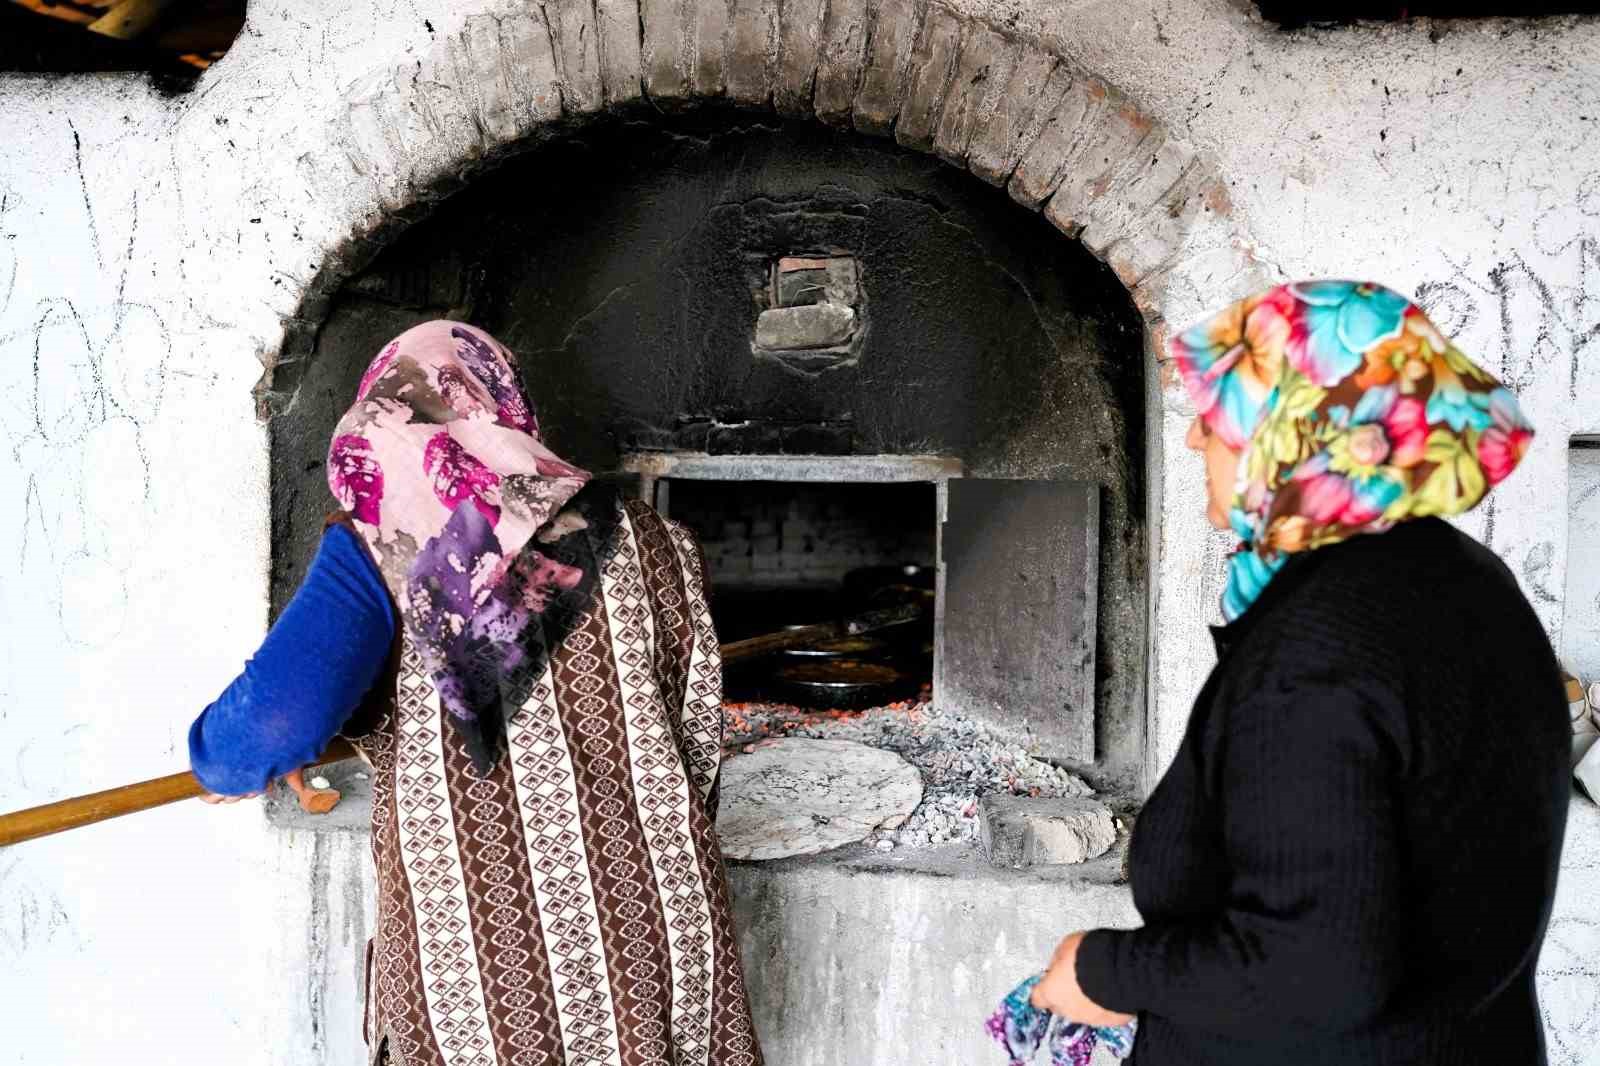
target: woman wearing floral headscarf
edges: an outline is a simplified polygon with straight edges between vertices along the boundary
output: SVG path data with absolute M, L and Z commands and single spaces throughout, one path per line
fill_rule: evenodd
M 710 807 L 721 753 L 720 655 L 709 617 L 700 551 L 687 531 L 637 501 L 625 501 L 549 451 L 505 349 L 487 333 L 457 322 L 429 322 L 407 331 L 376 355 L 331 440 L 328 483 L 342 510 L 332 521 L 306 579 L 242 675 L 195 722 L 190 733 L 191 766 L 215 799 L 254 793 L 279 774 L 293 777 L 340 731 L 372 762 L 376 929 L 367 954 L 365 1034 L 375 1062 L 409 1065 L 760 1066 Z
M 1568 800 L 1567 730 L 1559 668 L 1539 622 L 1509 572 L 1493 554 L 1439 519 L 1468 511 L 1517 466 L 1533 435 L 1513 395 L 1460 351 L 1406 298 L 1375 284 L 1322 281 L 1285 285 L 1233 305 L 1173 341 L 1173 357 L 1198 410 L 1187 444 L 1205 457 L 1211 522 L 1238 535 L 1215 636 L 1219 661 L 1199 696 L 1177 757 L 1139 815 L 1129 858 L 1135 900 L 1147 924 L 1136 931 L 1098 930 L 1066 937 L 1031 1002 L 1070 1021 L 1114 1028 L 1139 1016 L 1132 1061 L 1140 1064 L 1502 1066 L 1545 1062 L 1534 973 L 1552 902 Z

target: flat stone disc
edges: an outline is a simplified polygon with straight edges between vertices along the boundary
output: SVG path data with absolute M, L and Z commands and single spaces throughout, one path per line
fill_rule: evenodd
M 912 814 L 923 796 L 921 774 L 897 754 L 850 741 L 787 738 L 766 742 L 751 753 L 732 755 L 722 763 L 717 827 L 722 851 L 726 858 L 763 860 L 818 853 L 862 840 L 879 828 L 896 828 Z

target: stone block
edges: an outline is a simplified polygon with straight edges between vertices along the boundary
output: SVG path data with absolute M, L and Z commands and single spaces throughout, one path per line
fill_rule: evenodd
M 1036 208 L 1054 193 L 1064 177 L 1084 138 L 1114 101 L 1108 88 L 1094 78 L 1074 77 L 1023 157 L 1007 186 L 1012 199 L 1026 206 Z
M 616 431 L 619 448 L 624 451 L 649 451 L 690 450 L 689 446 L 684 445 L 675 432 L 663 427 L 646 425 L 638 422 L 619 426 Z M 701 450 L 697 446 L 691 450 Z
M 870 34 L 871 16 L 868 0 L 829 0 L 826 18 L 823 25 L 813 103 L 816 116 L 827 124 L 849 127 L 852 122 L 854 102 L 863 71 L 867 41 Z
M 819 424 L 803 424 L 785 427 L 781 438 L 781 451 L 785 454 L 806 455 L 848 455 L 854 451 L 854 426 L 847 423 L 823 423 Z
M 532 128 L 556 121 L 562 116 L 563 107 L 559 85 L 559 72 L 548 29 L 543 17 L 531 16 L 527 18 L 502 20 L 502 42 L 506 68 L 505 75 L 514 98 L 521 101 L 526 114 L 522 120 Z
M 337 119 L 333 137 L 361 176 L 372 184 L 380 215 L 384 219 L 414 206 L 419 195 L 452 164 L 481 155 L 484 145 L 468 99 L 458 87 L 456 76 L 447 55 L 432 57 L 422 79 L 413 63 L 372 74 L 353 87 L 348 95 L 349 105 Z M 552 81 L 548 87 L 559 110 L 559 96 Z
M 640 34 L 639 0 L 595 0 L 597 51 L 604 103 L 609 107 L 638 101 L 642 94 L 642 44 Z
M 995 109 L 998 96 L 1007 88 L 1018 57 L 1018 47 L 991 29 L 974 24 L 965 34 L 951 86 L 942 109 L 934 140 L 935 153 L 952 164 L 965 167 L 969 144 L 974 133 Z
M 926 9 L 926 0 L 878 0 L 874 5 L 872 30 L 864 58 L 864 68 L 853 107 L 852 122 L 859 132 L 885 136 L 891 133 L 899 113 L 911 61 Z
M 852 308 L 830 303 L 820 303 L 808 306 L 770 309 L 762 312 L 757 321 L 756 345 L 768 351 L 786 351 L 829 348 L 845 344 L 855 335 L 856 315 Z
M 390 134 L 385 90 L 393 85 L 391 72 L 382 72 L 363 77 L 347 89 L 347 107 L 335 111 L 328 137 L 344 154 L 357 174 L 372 181 L 381 187 L 392 174 L 394 147 Z
M 482 15 L 469 16 L 459 34 L 449 43 L 457 79 L 472 92 L 479 121 L 490 144 L 507 144 L 528 132 L 527 114 L 523 102 L 515 98 L 511 75 L 524 56 L 508 54 L 507 44 L 526 44 L 526 40 L 517 41 L 517 23 L 523 23 L 524 38 L 535 32 L 544 34 L 543 21 L 536 11 L 520 18 L 503 20 Z
M 934 6 L 928 9 L 911 61 L 906 92 L 894 130 L 897 141 L 906 147 L 924 151 L 931 149 L 943 104 L 953 77 L 964 27 L 961 19 L 945 8 Z
M 382 151 L 374 144 L 373 161 L 380 160 L 389 173 L 405 181 L 418 161 L 434 150 L 434 130 L 420 108 L 413 106 L 413 93 L 408 86 L 416 68 L 409 70 L 401 67 L 390 74 L 383 98 L 357 102 L 363 104 L 370 102 L 378 135 L 388 156 L 378 155 Z
M 1133 170 L 1124 171 L 1106 193 L 1086 207 L 1082 233 L 1077 236 L 1087 249 L 1104 259 L 1109 248 L 1146 233 L 1163 220 L 1176 221 L 1184 217 L 1186 206 L 1198 199 L 1198 191 L 1186 180 L 1197 167 L 1194 149 L 1186 141 L 1153 134 L 1143 143 L 1147 153 L 1134 160 Z M 1181 227 L 1162 226 L 1164 238 L 1182 237 Z M 1178 191 L 1176 200 L 1169 199 Z
M 1253 294 L 1284 280 L 1278 273 L 1253 255 L 1241 237 L 1228 226 L 1212 223 L 1197 248 L 1193 240 L 1168 262 L 1144 278 L 1132 292 L 1135 304 L 1147 318 L 1161 318 L 1181 330 L 1215 308 Z M 1180 387 L 1174 395 L 1186 400 L 1186 393 Z
M 725 79 L 728 97 L 741 104 L 756 107 L 766 106 L 772 98 L 774 70 L 777 53 L 777 0 L 732 0 L 731 26 Z
M 1028 46 L 1021 50 L 1008 85 L 1000 95 L 993 110 L 974 132 L 968 148 L 968 170 L 983 180 L 998 186 L 1005 185 L 1075 79 L 1073 67 L 1037 47 Z
M 725 95 L 728 47 L 732 26 L 731 0 L 700 0 L 691 7 L 695 24 L 692 77 L 691 82 L 695 97 L 714 98 Z
M 826 0 L 785 0 L 779 9 L 777 61 L 773 100 L 776 110 L 785 116 L 804 118 L 812 116 L 814 87 L 827 5 Z
M 685 102 L 691 97 L 690 57 L 693 43 L 691 17 L 679 0 L 639 0 L 641 23 L 641 61 L 645 92 L 653 100 L 669 104 Z
M 1582 794 L 1593 803 L 1600 803 L 1600 747 L 1590 741 L 1580 755 L 1578 749 L 1578 738 L 1575 737 L 1573 751 L 1574 761 L 1573 772 L 1575 785 Z
M 834 257 L 810 259 L 787 257 L 780 260 L 776 269 L 776 307 L 793 307 L 828 302 L 850 307 L 856 306 L 859 299 L 858 267 L 855 259 L 847 257 Z
M 408 72 L 410 107 L 421 119 L 427 144 L 409 157 L 415 164 L 412 173 L 419 184 L 431 184 L 435 176 L 458 173 L 462 162 L 478 158 L 488 146 L 476 112 L 476 79 L 463 78 L 456 68 L 455 60 L 447 47 L 424 54 L 420 68 Z
M 1219 205 L 1226 205 L 1226 198 L 1217 196 L 1221 182 L 1209 160 L 1194 158 L 1176 183 L 1140 216 L 1129 224 L 1120 238 L 1106 247 L 1102 256 L 1128 288 L 1133 289 L 1164 267 L 1186 248 L 1226 240 L 1224 218 L 1217 209 Z
M 779 450 L 781 436 L 780 429 L 776 424 L 762 420 L 730 424 L 714 424 L 708 431 L 705 449 L 709 454 L 731 455 L 754 454 L 772 454 Z
M 1091 210 L 1122 177 L 1147 162 L 1164 136 L 1164 131 L 1130 104 L 1124 102 L 1106 110 L 1092 126 L 1072 157 L 1069 170 L 1044 208 L 1045 217 L 1066 235 L 1077 236 L 1087 221 Z
M 599 58 L 595 8 L 589 0 L 547 0 L 542 7 L 553 41 L 565 112 L 572 114 L 586 114 L 596 112 L 604 105 L 604 95 Z
M 1188 142 L 1154 134 L 1145 144 L 1147 153 L 1134 160 L 1135 165 L 1111 188 L 1088 207 L 1080 240 L 1095 255 L 1102 256 L 1111 245 L 1132 236 L 1157 204 L 1162 204 L 1163 213 L 1174 208 L 1181 214 L 1184 203 L 1166 204 L 1166 199 L 1185 177 L 1197 158 Z
M 713 430 L 713 425 L 709 420 L 689 419 L 677 426 L 672 436 L 671 447 L 677 450 L 688 451 L 708 451 L 709 436 Z
M 1140 922 L 1126 886 L 1115 881 L 1111 856 L 1091 871 L 1083 867 L 1044 868 L 1022 873 L 994 870 L 973 847 L 928 848 L 921 858 L 903 851 L 848 853 L 782 863 L 732 864 L 729 879 L 755 1024 L 767 1062 L 787 1066 L 904 1066 L 909 1063 L 973 1066 L 1002 1062 L 986 1029 L 972 1019 L 1021 975 L 1036 972 L 1065 932 L 1080 929 L 1136 927 Z M 1114 1062 L 1102 1053 L 1091 1061 L 1097 1066 Z
M 991 863 L 997 867 L 1018 868 L 1081 863 L 1106 853 L 1116 841 L 1117 831 L 1113 814 L 1105 805 L 1088 798 L 1045 799 L 1010 795 L 989 795 L 980 800 L 980 831 L 983 848 Z

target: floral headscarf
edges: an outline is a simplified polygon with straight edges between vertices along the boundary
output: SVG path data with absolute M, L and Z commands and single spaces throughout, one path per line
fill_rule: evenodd
M 584 575 L 529 543 L 590 477 L 556 456 L 541 442 L 534 412 L 518 386 L 510 353 L 488 334 L 465 324 L 436 320 L 412 328 L 385 346 L 363 374 L 355 401 L 336 427 L 328 459 L 329 486 L 370 548 L 445 707 L 460 728 L 480 771 L 492 764 L 501 681 L 522 659 L 522 631 L 560 591 L 578 586 Z
M 1243 543 L 1231 559 L 1222 613 L 1231 622 L 1250 606 L 1291 553 L 1312 550 L 1417 517 L 1458 515 L 1472 508 L 1518 465 L 1534 435 L 1513 394 L 1456 348 L 1413 302 L 1379 284 L 1322 280 L 1282 285 L 1232 305 L 1174 338 L 1170 352 L 1206 426 L 1242 455 L 1230 520 Z

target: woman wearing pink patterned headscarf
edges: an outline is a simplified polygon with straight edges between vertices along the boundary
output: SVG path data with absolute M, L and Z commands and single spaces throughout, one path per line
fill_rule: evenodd
M 368 948 L 366 1035 L 375 1061 L 416 1064 L 549 1063 L 760 1066 L 709 804 L 721 757 L 720 660 L 698 547 L 685 529 L 595 483 L 546 447 L 507 350 L 486 333 L 458 322 L 430 322 L 404 333 L 376 355 L 331 440 L 328 483 L 340 506 L 305 581 L 239 679 L 193 723 L 189 745 L 195 774 L 219 799 L 252 793 L 311 760 L 341 731 L 372 764 L 377 931 Z
M 1131 1061 L 1141 1066 L 1379 1066 L 1499 1066 L 1545 1062 L 1534 974 L 1552 902 L 1568 801 L 1568 733 L 1560 671 L 1542 627 L 1507 568 L 1489 551 L 1439 519 L 1468 511 L 1515 469 L 1534 436 L 1512 393 L 1466 356 L 1407 298 L 1372 282 L 1316 281 L 1284 285 L 1231 305 L 1174 339 L 1171 353 L 1197 410 L 1188 445 L 1204 457 L 1210 521 L 1240 538 L 1229 565 L 1216 641 L 1219 661 L 1199 696 L 1178 753 L 1137 820 L 1128 865 L 1144 928 L 1071 934 L 1027 999 L 1065 1021 L 1113 1032 L 1138 1019 Z
M 508 353 L 486 334 L 462 323 L 436 322 L 417 327 L 384 348 L 363 377 L 354 403 L 335 429 L 328 461 L 329 485 L 374 558 L 437 689 L 480 768 L 486 769 L 493 755 L 483 722 L 499 702 L 499 681 L 521 660 L 521 632 L 556 592 L 576 586 L 583 574 L 526 545 L 586 483 L 590 475 L 558 458 L 542 443 L 534 414 L 518 388 Z

